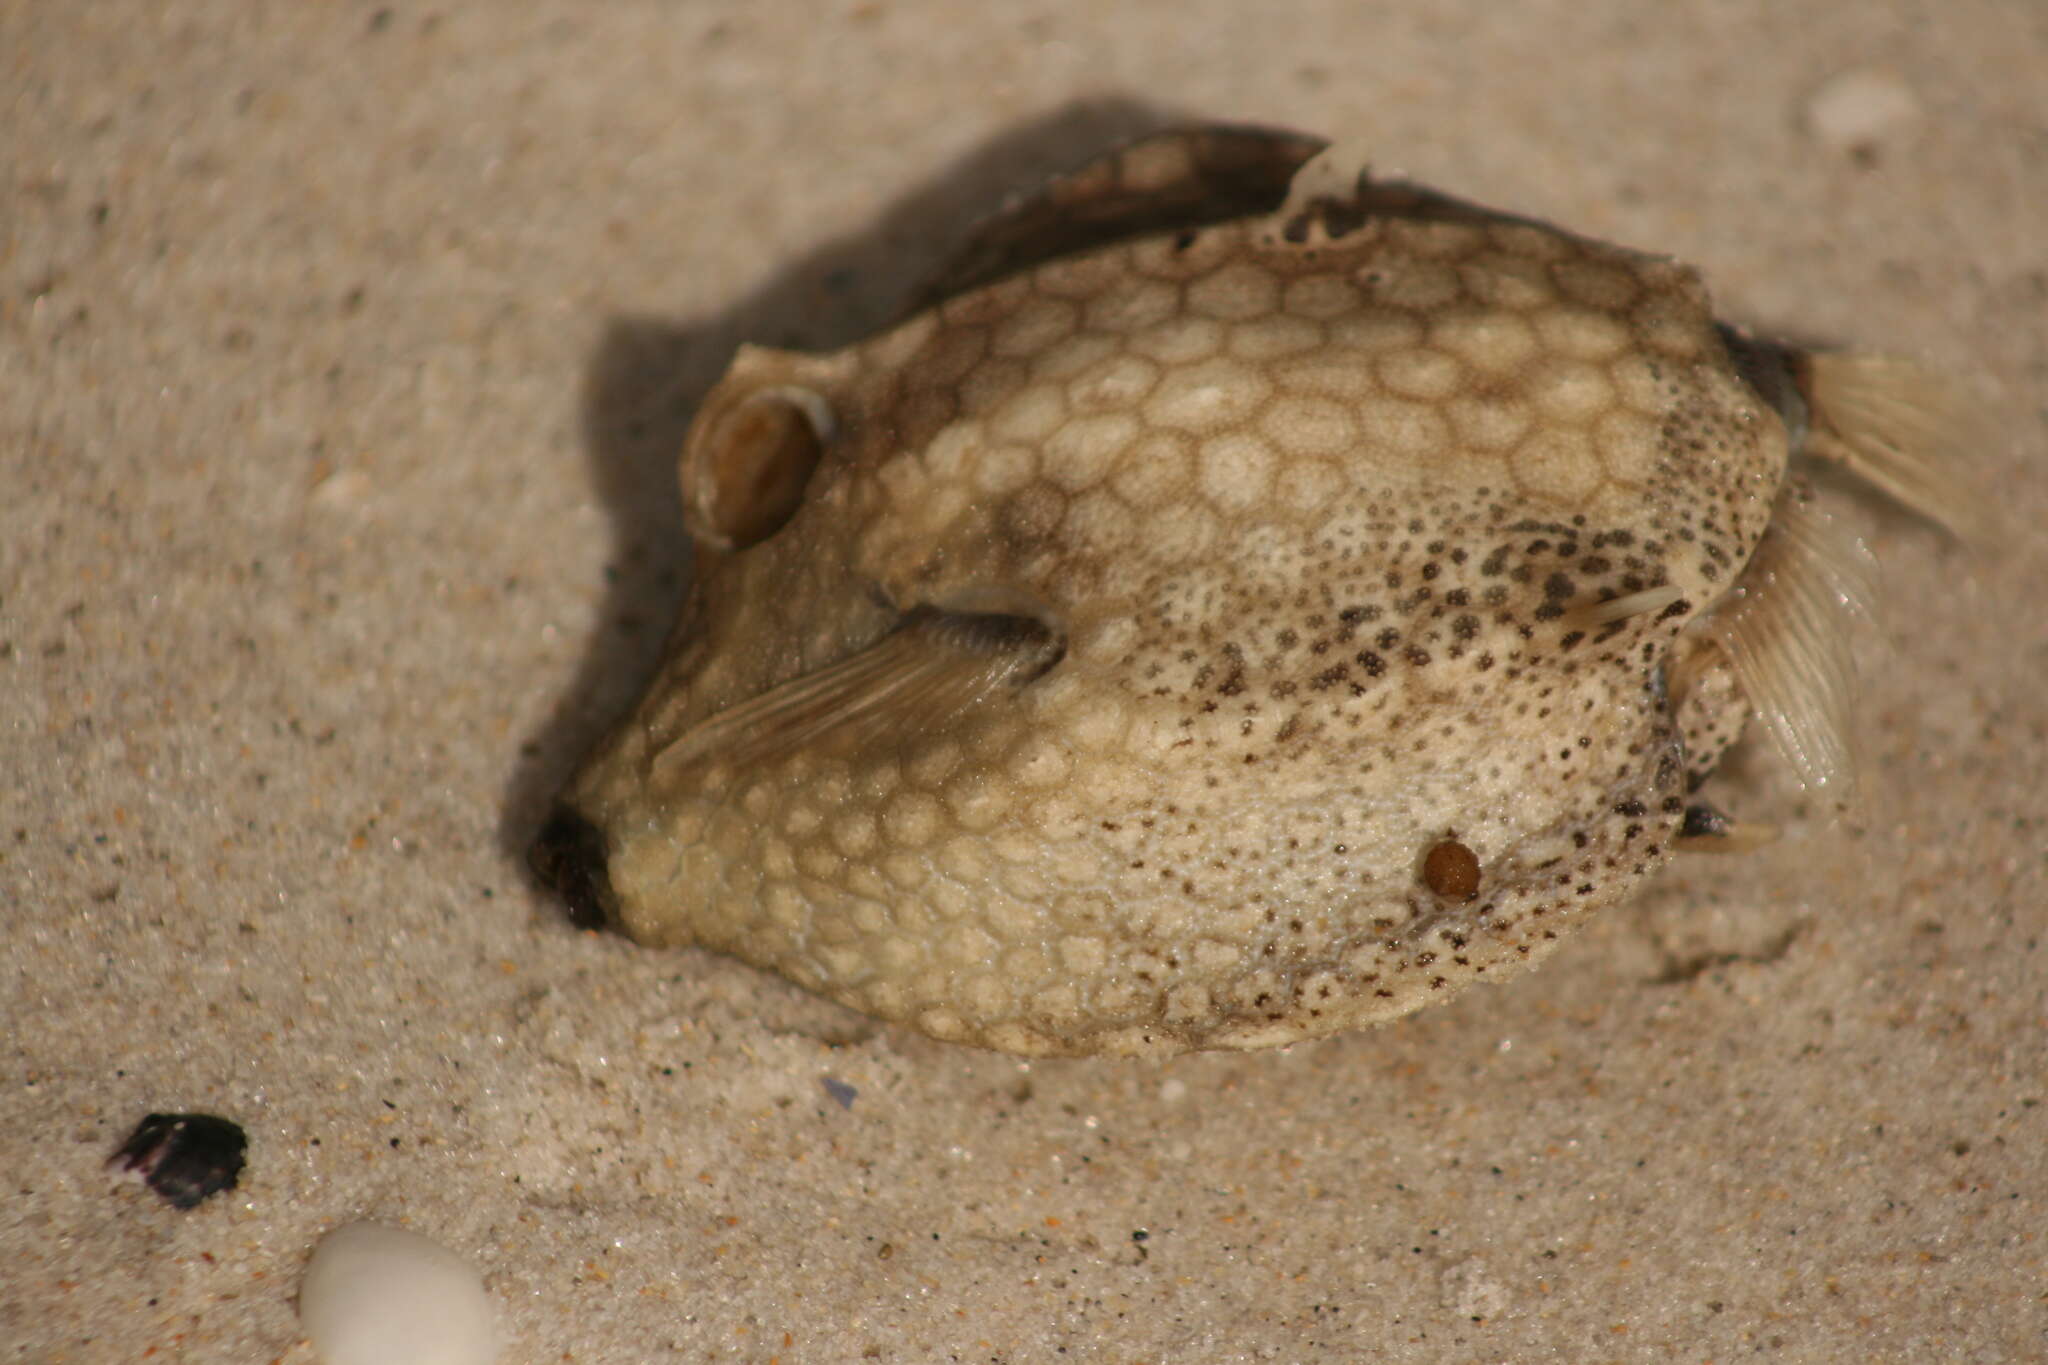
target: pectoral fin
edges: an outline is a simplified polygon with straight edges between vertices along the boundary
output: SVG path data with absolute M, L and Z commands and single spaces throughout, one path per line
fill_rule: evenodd
M 1031 615 L 961 612 L 917 606 L 877 642 L 831 665 L 795 678 L 714 715 L 688 730 L 654 760 L 657 775 L 672 775 L 685 768 L 720 763 L 742 769 L 773 764 L 806 747 L 842 751 L 936 729 L 1006 689 L 1020 687 L 1047 672 L 1064 655 L 1064 640 L 1041 620 Z
M 1580 629 L 1595 628 L 1636 617 L 1659 613 L 1684 600 L 1684 591 L 1674 585 L 1663 585 L 1613 598 L 1603 602 L 1587 604 L 1568 611 L 1565 619 L 1569 628 Z

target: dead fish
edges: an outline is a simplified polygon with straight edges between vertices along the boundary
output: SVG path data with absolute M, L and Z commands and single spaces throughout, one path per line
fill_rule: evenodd
M 902 323 L 832 355 L 743 347 L 688 434 L 679 475 L 696 568 L 667 659 L 643 701 L 569 783 L 533 857 L 578 915 L 650 945 L 698 945 L 733 954 L 861 1011 L 945 1038 L 1019 1054 L 1130 1054 L 1272 1047 L 1396 1017 L 1534 964 L 1591 913 L 1627 898 L 1682 846 L 1742 845 L 1754 834 L 1693 796 L 1753 714 L 1813 788 L 1839 793 L 1851 779 L 1845 625 L 1871 596 L 1865 552 L 1819 505 L 1801 470 L 1832 463 L 1940 522 L 1961 523 L 1968 508 L 1945 455 L 1958 408 L 1924 372 L 1896 360 L 1796 349 L 1717 322 L 1694 270 L 1405 183 L 1352 174 L 1314 138 L 1250 128 L 1204 128 L 1150 137 L 1053 183 L 992 221 Z

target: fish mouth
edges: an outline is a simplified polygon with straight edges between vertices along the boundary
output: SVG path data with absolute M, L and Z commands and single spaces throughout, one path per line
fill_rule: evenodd
M 558 805 L 543 825 L 530 848 L 528 858 L 534 874 L 563 899 L 571 922 L 580 928 L 600 929 L 618 921 L 617 900 L 608 871 L 609 851 L 603 831 L 572 806 Z

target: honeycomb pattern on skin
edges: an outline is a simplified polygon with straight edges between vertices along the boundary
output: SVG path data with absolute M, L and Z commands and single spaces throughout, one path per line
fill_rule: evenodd
M 948 1038 L 1025 1054 L 1134 1053 L 1278 1045 L 1400 1015 L 1536 961 L 1579 919 L 1626 896 L 1669 855 L 1688 784 L 1741 726 L 1743 698 L 1717 674 L 1675 718 L 1662 668 L 1688 622 L 1731 586 L 1765 528 L 1788 458 L 1784 424 L 1739 377 L 1691 270 L 1483 211 L 1346 216 L 1325 206 L 1102 246 L 972 290 L 839 354 L 745 351 L 705 410 L 781 385 L 824 395 L 838 423 L 794 517 L 770 539 L 732 554 L 704 553 L 676 651 L 641 709 L 572 786 L 569 801 L 604 833 L 618 921 L 638 941 L 720 948 L 866 1012 Z M 663 763 L 662 755 L 705 719 L 873 646 L 919 607 L 1028 613 L 1058 632 L 1065 654 L 1044 676 L 963 707 L 780 752 L 759 763 Z M 1449 840 L 1476 855 L 1482 878 L 1470 901 L 1439 896 L 1420 872 L 1429 850 Z M 1657 608 L 1600 623 L 1587 608 L 1658 588 Z

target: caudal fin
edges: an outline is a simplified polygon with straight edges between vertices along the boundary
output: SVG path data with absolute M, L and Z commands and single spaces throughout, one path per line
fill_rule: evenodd
M 1981 408 L 1960 386 L 1913 362 L 1892 357 L 1854 352 L 1795 353 L 1792 370 L 1811 417 L 1802 453 L 1845 469 L 1911 510 L 1941 525 L 1968 545 L 1981 546 L 1989 529 L 1988 508 L 1966 474 L 1971 457 L 1981 454 L 1991 434 Z

